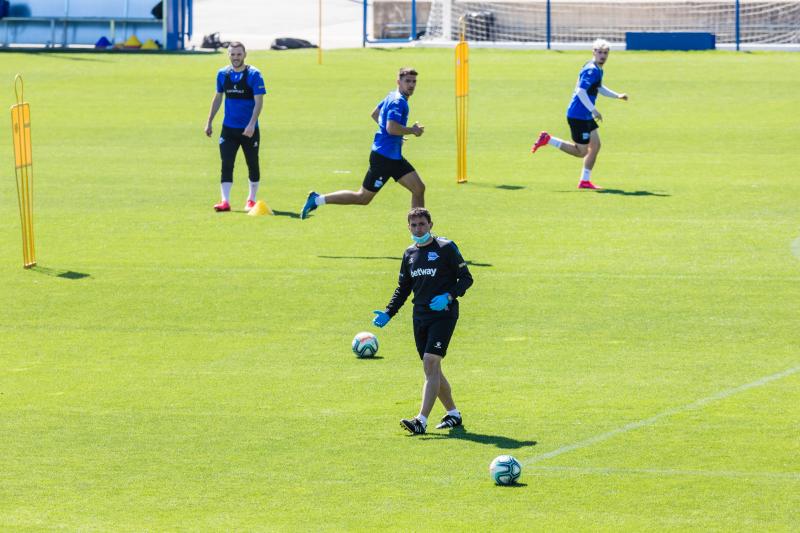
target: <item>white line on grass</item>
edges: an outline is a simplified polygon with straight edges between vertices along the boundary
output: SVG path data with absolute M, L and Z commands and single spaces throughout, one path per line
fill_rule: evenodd
M 568 473 L 585 474 L 616 475 L 692 476 L 701 477 L 746 478 L 786 479 L 800 481 L 800 472 L 758 472 L 724 471 L 688 470 L 672 469 L 630 469 L 624 468 L 548 466 L 539 465 L 535 467 L 538 472 Z
M 798 259 L 800 259 L 800 237 L 798 237 L 798 238 L 794 240 L 791 246 L 791 250 L 794 256 Z
M 754 388 L 762 386 L 800 372 L 800 364 L 781 372 L 763 377 L 753 382 L 719 392 L 686 405 L 668 410 L 649 418 L 631 423 L 621 427 L 557 449 L 532 458 L 522 464 L 532 464 L 542 461 L 607 440 L 618 435 L 640 428 L 650 426 L 663 419 L 689 411 L 702 408 L 711 403 L 722 400 L 739 393 Z

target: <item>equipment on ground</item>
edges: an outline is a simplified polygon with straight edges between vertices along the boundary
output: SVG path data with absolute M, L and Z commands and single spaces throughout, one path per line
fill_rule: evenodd
M 499 485 L 510 485 L 516 482 L 521 477 L 522 466 L 513 456 L 507 455 L 500 455 L 491 462 L 489 469 L 491 476 L 494 482 Z
M 356 334 L 352 342 L 352 349 L 357 358 L 369 358 L 374 356 L 378 350 L 378 340 L 374 334 L 364 331 L 366 332 L 360 332 Z
M 18 200 L 22 233 L 23 255 L 23 264 L 26 269 L 36 266 L 36 258 L 33 225 L 33 186 L 30 107 L 28 103 L 24 102 L 23 85 L 23 77 L 18 73 L 15 78 L 15 84 L 16 104 L 11 106 L 12 134 L 12 139 L 15 161 L 15 170 Z

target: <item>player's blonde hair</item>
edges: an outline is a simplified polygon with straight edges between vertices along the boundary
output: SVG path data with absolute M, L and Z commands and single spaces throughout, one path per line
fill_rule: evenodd
M 611 46 L 609 42 L 604 39 L 598 38 L 593 43 L 593 50 L 610 50 Z

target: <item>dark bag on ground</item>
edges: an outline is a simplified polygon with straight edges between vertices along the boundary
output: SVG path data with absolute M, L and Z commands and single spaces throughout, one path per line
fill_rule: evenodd
M 150 13 L 158 20 L 162 20 L 163 18 L 163 1 L 159 1 L 153 8 Z
M 204 36 L 202 41 L 201 48 L 211 49 L 226 48 L 230 45 L 230 41 L 221 41 L 219 32 L 215 32 Z
M 276 38 L 271 45 L 271 49 L 276 50 L 298 49 L 303 48 L 317 48 L 317 46 L 309 42 L 309 41 L 297 38 Z

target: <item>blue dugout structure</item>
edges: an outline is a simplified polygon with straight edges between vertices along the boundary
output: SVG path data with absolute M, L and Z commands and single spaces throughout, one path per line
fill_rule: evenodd
M 158 0 L 32 0 L 21 2 L 10 0 L 4 13 L 0 11 L 0 38 L 2 46 L 25 45 L 52 47 L 68 47 L 74 45 L 93 45 L 103 36 L 113 43 L 122 43 L 134 34 L 142 42 L 151 38 L 167 50 L 183 50 L 192 33 L 192 0 L 162 0 L 161 5 L 161 18 L 156 18 Z

